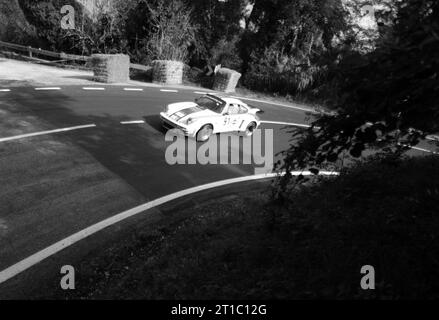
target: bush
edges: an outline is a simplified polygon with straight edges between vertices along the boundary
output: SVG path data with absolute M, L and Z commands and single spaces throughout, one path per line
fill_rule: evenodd
M 251 56 L 251 62 L 248 70 L 243 79 L 243 84 L 250 89 L 265 92 L 276 93 L 286 95 L 286 94 L 295 95 L 312 86 L 323 70 L 317 66 L 310 63 L 309 60 L 297 58 L 283 54 L 273 47 L 264 50 L 263 54 L 254 52 Z
M 439 198 L 439 157 L 430 157 L 413 159 L 383 158 L 377 157 L 369 162 L 349 169 L 336 180 L 325 180 L 319 185 L 303 188 L 289 194 L 286 207 L 278 217 L 276 225 L 280 233 L 292 236 L 291 232 L 296 233 L 291 240 L 296 243 L 295 247 L 300 247 L 296 241 L 307 246 L 309 260 L 300 260 L 304 264 L 309 264 L 312 269 L 320 265 L 320 276 L 334 295 L 342 298 L 367 297 L 369 293 L 359 290 L 360 268 L 364 265 L 373 265 L 377 273 L 377 290 L 370 295 L 380 298 L 426 298 L 433 299 L 439 297 L 439 216 L 437 209 Z
M 233 40 L 229 41 L 223 38 L 210 50 L 210 54 L 211 58 L 209 60 L 209 65 L 220 65 L 225 68 L 229 68 L 234 70 L 240 72 L 242 63 L 242 59 L 240 57 L 237 48 L 237 44 L 240 38 L 236 37 Z
M 151 16 L 152 26 L 151 35 L 144 42 L 148 54 L 152 60 L 162 60 L 185 61 L 188 56 L 188 50 L 195 38 L 195 28 L 192 24 L 191 17 L 191 11 L 185 7 L 182 1 L 178 0 L 159 0 L 156 7 L 149 7 Z
M 59 51 L 68 51 L 75 46 L 75 43 L 70 39 L 63 37 L 66 35 L 66 31 L 61 29 L 61 17 L 60 10 L 63 5 L 72 5 L 75 9 L 76 26 L 87 22 L 82 20 L 82 6 L 74 0 L 63 1 L 59 0 L 55 0 L 51 1 L 47 0 L 42 1 L 30 0 L 18 0 L 20 6 L 25 16 L 28 23 L 35 28 L 37 37 L 37 43 L 41 48 Z

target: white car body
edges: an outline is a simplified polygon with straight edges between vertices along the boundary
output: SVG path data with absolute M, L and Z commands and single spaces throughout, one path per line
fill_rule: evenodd
M 244 132 L 250 135 L 260 124 L 260 119 L 256 114 L 261 110 L 250 106 L 238 99 L 226 97 L 219 97 L 211 94 L 207 94 L 195 100 L 199 103 L 189 102 L 184 102 L 169 104 L 164 112 L 160 112 L 160 116 L 165 129 L 180 129 L 187 136 L 196 138 L 200 130 L 207 125 L 212 127 L 212 134 L 228 132 Z M 252 129 L 251 132 L 247 132 L 250 125 Z M 206 105 L 214 107 L 207 109 Z M 216 107 L 217 110 L 213 111 Z

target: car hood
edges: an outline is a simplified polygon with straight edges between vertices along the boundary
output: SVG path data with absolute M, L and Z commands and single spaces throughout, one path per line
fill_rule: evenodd
M 205 117 L 218 116 L 218 114 L 208 109 L 203 109 L 196 104 L 191 102 L 186 103 L 178 103 L 172 104 L 168 106 L 168 116 L 172 119 L 179 122 L 183 121 L 190 117 L 191 118 L 200 118 Z

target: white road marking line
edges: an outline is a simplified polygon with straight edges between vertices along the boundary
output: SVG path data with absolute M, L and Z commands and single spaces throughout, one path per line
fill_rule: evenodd
M 144 91 L 144 89 L 140 88 L 124 88 L 124 91 Z
M 160 89 L 161 92 L 173 92 L 177 93 L 178 91 L 179 90 L 165 89 Z
M 106 89 L 102 87 L 84 87 L 81 89 L 88 91 L 105 91 Z
M 317 114 L 320 113 L 317 111 L 309 108 L 305 108 L 291 105 L 280 103 L 257 99 L 242 97 L 235 96 L 231 96 L 229 97 L 238 99 L 242 100 L 245 100 L 263 103 L 280 106 L 290 108 L 304 111 Z
M 210 92 L 198 91 L 194 91 L 195 94 L 207 94 Z
M 90 124 L 88 125 L 84 125 L 66 128 L 57 129 L 53 130 L 39 132 L 31 133 L 20 135 L 9 137 L 4 138 L 0 138 L 0 142 L 4 142 L 16 140 L 26 138 L 44 135 L 56 133 L 64 132 L 82 129 L 96 127 L 96 125 L 94 124 Z
M 428 140 L 435 141 L 439 141 L 439 136 L 431 135 L 430 135 L 425 138 Z
M 404 144 L 398 143 L 398 145 L 406 147 L 411 149 L 420 151 L 433 154 L 439 154 L 439 153 L 434 151 L 418 147 L 414 146 L 412 146 Z
M 290 126 L 294 126 L 308 128 L 312 127 L 309 125 L 294 123 L 282 122 L 272 121 L 261 121 L 261 123 L 270 124 L 283 125 Z
M 12 90 L 8 89 L 0 89 L 0 92 L 9 92 Z
M 116 215 L 95 224 L 72 235 L 34 254 L 7 268 L 0 272 L 0 284 L 14 277 L 28 269 L 68 247 L 100 231 L 129 218 L 139 214 L 145 211 L 182 197 L 206 190 L 242 182 L 267 179 L 277 177 L 277 173 L 264 174 L 249 176 L 219 181 L 183 190 L 157 199 L 139 206 Z M 307 171 L 301 172 L 292 172 L 292 175 L 312 175 L 312 173 Z M 339 175 L 335 172 L 328 172 L 322 171 L 320 175 Z
M 126 125 L 127 124 L 142 124 L 146 122 L 143 120 L 135 120 L 133 121 L 123 121 L 119 123 Z
M 435 155 L 439 154 L 438 152 L 432 151 L 427 149 L 411 146 L 406 146 L 412 149 L 428 153 L 437 154 Z
M 34 88 L 36 92 L 37 91 L 52 91 L 61 90 L 61 88 L 59 87 L 40 87 L 38 88 Z

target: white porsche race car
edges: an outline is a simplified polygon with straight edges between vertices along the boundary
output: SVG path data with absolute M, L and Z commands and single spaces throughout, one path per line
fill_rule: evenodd
M 261 123 L 257 113 L 262 111 L 256 108 L 251 107 L 238 99 L 226 97 L 221 97 L 210 94 L 206 94 L 192 102 L 185 102 L 175 103 L 167 105 L 165 111 L 160 113 L 161 120 L 165 129 L 180 129 L 186 135 L 202 142 L 207 141 L 212 134 L 227 132 L 238 132 L 243 133 L 247 136 L 251 136 Z

